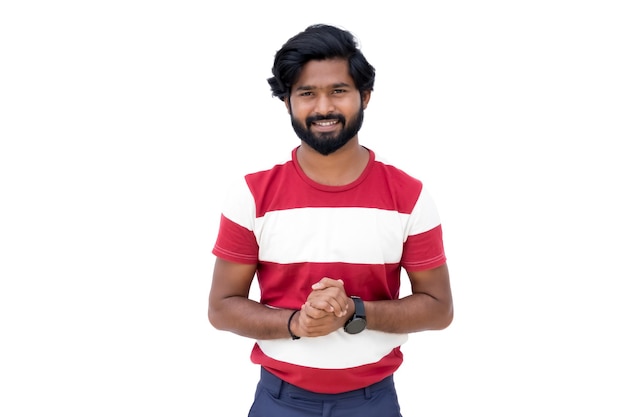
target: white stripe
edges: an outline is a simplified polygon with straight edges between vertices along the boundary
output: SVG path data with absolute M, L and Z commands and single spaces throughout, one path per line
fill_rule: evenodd
M 330 334 L 322 337 L 308 338 L 304 337 L 298 340 L 285 339 L 263 340 L 257 341 L 262 351 L 268 356 L 277 360 L 303 366 L 325 369 L 339 369 L 359 366 L 379 361 L 393 349 L 408 341 L 408 334 L 392 334 L 366 329 L 361 333 L 354 335 L 346 333 L 342 328 Z
M 402 254 L 402 246 L 408 236 L 428 231 L 440 224 L 439 216 L 435 205 L 429 194 L 424 189 L 416 204 L 411 215 L 374 208 L 345 207 L 335 208 L 314 207 L 283 210 L 268 212 L 264 217 L 256 218 L 256 207 L 252 196 L 245 180 L 238 180 L 231 186 L 231 196 L 223 210 L 224 215 L 232 221 L 254 232 L 260 248 L 259 259 L 265 261 L 287 264 L 301 262 L 337 262 L 369 264 L 398 263 Z
M 406 236 L 409 216 L 386 210 L 366 208 L 302 208 L 269 212 L 262 218 L 258 218 L 254 229 L 260 249 L 259 258 L 265 261 L 281 263 L 314 262 L 337 262 L 371 264 L 378 264 L 399 262 L 402 252 L 402 246 Z
M 238 178 L 237 180 L 232 182 L 230 186 L 230 190 L 223 207 L 222 212 L 228 219 L 252 231 L 253 229 L 256 216 L 255 202 L 248 186 L 244 178 Z
M 413 235 L 425 232 L 432 229 L 440 224 L 440 217 L 435 203 L 432 197 L 425 188 L 422 188 L 419 198 L 413 210 L 411 217 L 409 229 L 409 235 Z

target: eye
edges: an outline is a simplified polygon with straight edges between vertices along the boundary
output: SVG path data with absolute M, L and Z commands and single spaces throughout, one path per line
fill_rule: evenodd
M 304 91 L 299 94 L 300 97 L 309 97 L 313 95 L 314 94 L 310 91 Z
M 344 89 L 340 89 L 338 88 L 333 90 L 333 94 L 341 94 L 346 92 L 346 90 Z

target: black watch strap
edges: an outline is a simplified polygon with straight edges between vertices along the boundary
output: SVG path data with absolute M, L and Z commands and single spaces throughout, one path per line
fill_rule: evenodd
M 365 318 L 365 309 L 364 304 L 361 298 L 356 296 L 351 296 L 355 305 L 355 309 L 354 318 L 358 317 L 366 319 Z

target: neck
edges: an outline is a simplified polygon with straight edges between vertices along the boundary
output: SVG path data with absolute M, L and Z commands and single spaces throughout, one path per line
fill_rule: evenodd
M 320 154 L 303 142 L 296 152 L 299 165 L 307 176 L 314 181 L 321 184 L 333 186 L 337 186 L 346 185 L 356 180 L 362 173 L 369 161 L 369 152 L 359 144 L 357 136 L 355 137 L 338 150 L 329 155 L 324 155 Z

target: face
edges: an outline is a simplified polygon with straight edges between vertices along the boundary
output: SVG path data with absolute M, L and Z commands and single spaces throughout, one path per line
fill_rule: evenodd
M 322 155 L 329 155 L 342 147 L 356 136 L 362 125 L 364 112 L 370 97 L 370 92 L 364 92 L 362 96 L 356 87 L 348 71 L 348 62 L 343 59 L 329 59 L 323 60 L 310 61 L 303 66 L 301 74 L 299 78 L 292 87 L 290 96 L 286 103 L 294 130 L 300 139 Z

